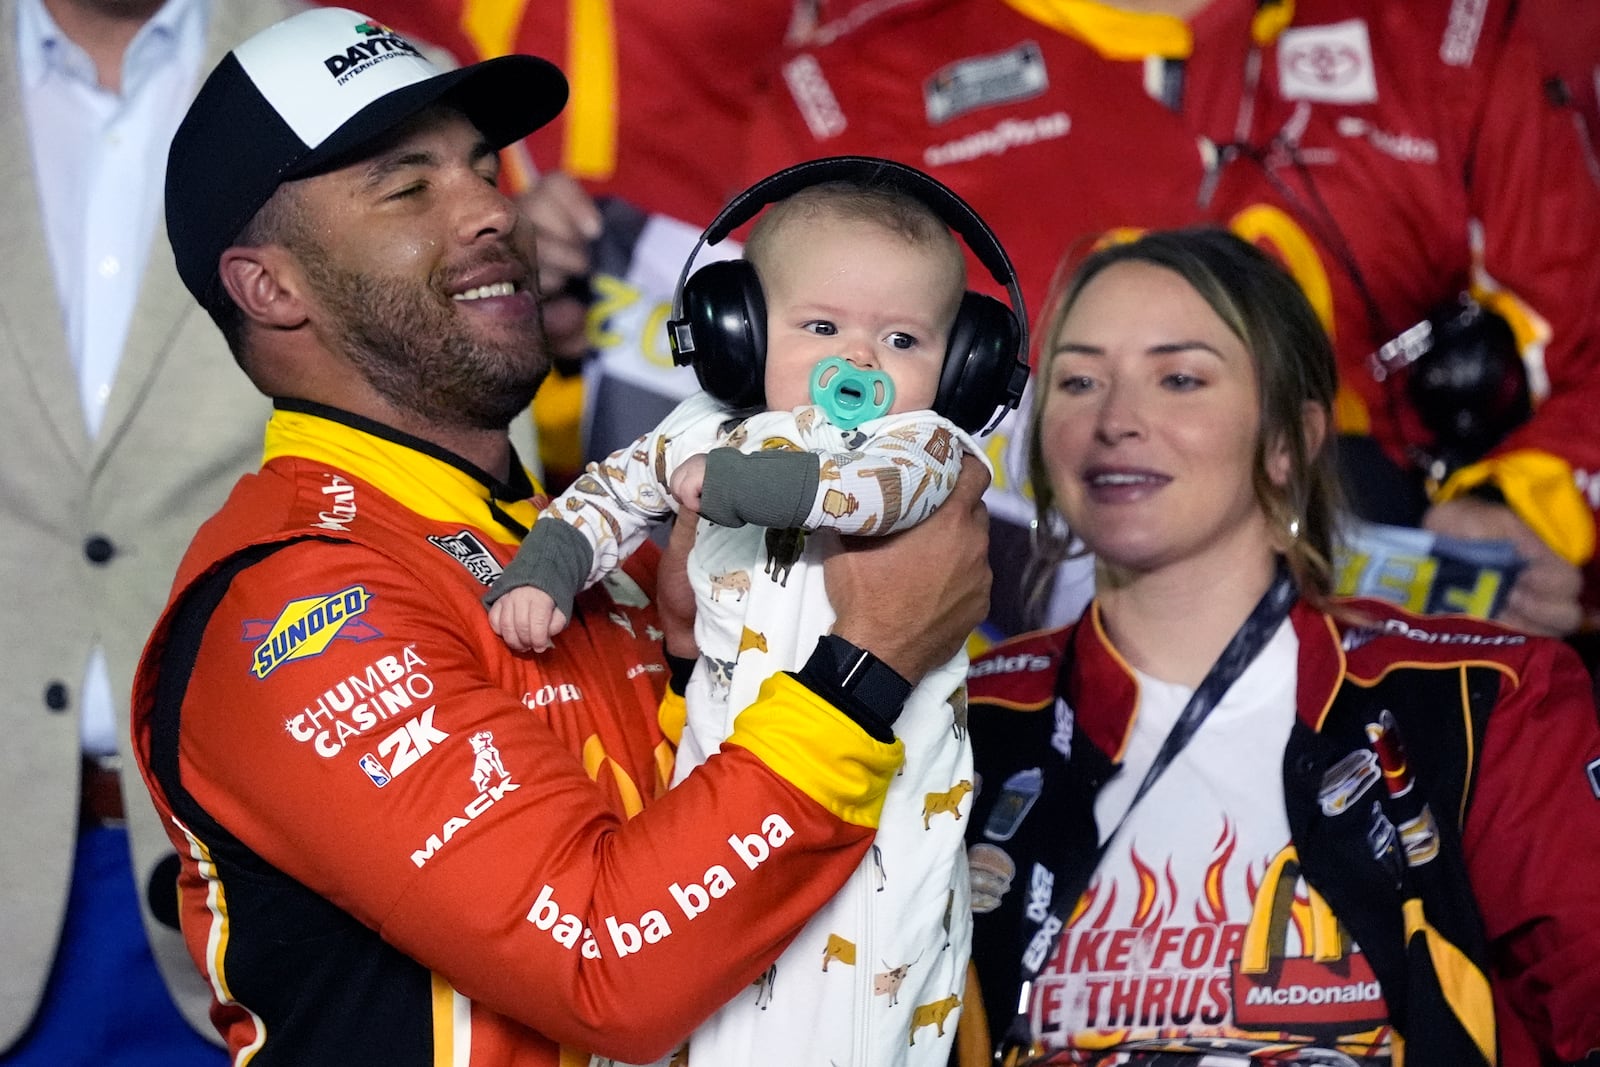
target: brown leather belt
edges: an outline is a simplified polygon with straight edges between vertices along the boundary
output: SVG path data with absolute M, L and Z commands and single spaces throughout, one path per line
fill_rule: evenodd
M 119 827 L 125 825 L 125 812 L 117 757 L 98 758 L 85 755 L 82 762 L 80 816 L 80 830 L 102 827 Z

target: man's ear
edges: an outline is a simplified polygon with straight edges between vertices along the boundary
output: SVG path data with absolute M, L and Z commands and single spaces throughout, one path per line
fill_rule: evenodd
M 1328 429 L 1329 411 L 1321 405 L 1313 401 L 1305 401 L 1302 405 L 1301 426 L 1306 456 L 1315 457 L 1325 442 Z M 1268 474 L 1273 484 L 1282 487 L 1288 482 L 1291 465 L 1290 453 L 1286 442 L 1279 440 L 1274 443 L 1269 452 L 1266 465 Z
M 219 264 L 219 276 L 225 290 L 248 319 L 270 328 L 293 329 L 303 325 L 309 317 L 302 297 L 301 277 L 288 250 L 276 244 L 256 247 L 231 247 L 223 252 Z

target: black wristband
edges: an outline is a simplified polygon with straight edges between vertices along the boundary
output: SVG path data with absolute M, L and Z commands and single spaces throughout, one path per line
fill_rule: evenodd
M 685 695 L 688 682 L 698 661 L 698 658 L 676 656 L 666 650 L 663 645 L 663 654 L 669 671 L 668 688 L 675 694 L 681 697 Z
M 811 656 L 795 677 L 860 725 L 872 737 L 886 743 L 893 742 L 893 726 L 913 688 L 912 684 L 871 653 L 834 634 L 821 637 Z

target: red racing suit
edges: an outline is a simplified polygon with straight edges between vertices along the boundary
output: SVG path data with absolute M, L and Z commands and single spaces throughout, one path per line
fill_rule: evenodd
M 1338 922 L 1334 944 L 1355 940 L 1378 981 L 1407 1064 L 1451 1067 L 1486 1061 L 1512 1067 L 1600 1061 L 1600 729 L 1586 672 L 1566 645 L 1458 616 L 1417 616 L 1377 600 L 1343 602 L 1361 621 L 1341 621 L 1299 602 L 1289 616 L 1298 641 L 1295 719 L 1282 756 L 1283 795 L 1295 856 L 1290 868 L 1256 884 L 1253 916 L 1233 963 L 1242 972 L 1253 953 L 1277 960 L 1254 980 L 1266 985 L 1319 966 L 1311 948 L 1286 958 L 1281 924 L 1294 897 L 1298 923 L 1327 905 Z M 1080 918 L 1098 852 L 1095 796 L 1119 768 L 1141 706 L 1140 683 L 1104 632 L 1097 604 L 1070 627 L 1020 635 L 975 658 L 969 680 L 970 719 L 979 784 L 967 832 L 975 867 L 994 871 L 997 851 L 1014 877 L 997 903 L 975 917 L 974 956 L 992 1035 L 998 1040 L 1018 1008 L 1019 962 L 1049 921 L 1043 903 L 1070 925 Z M 1397 864 L 1376 828 L 1398 825 L 1407 841 L 1421 809 L 1437 852 Z M 1402 766 L 1394 767 L 1368 725 L 1387 718 L 1403 742 Z M 1019 770 L 1032 778 L 1026 807 L 1006 795 Z M 1301 1021 L 1287 1033 L 1334 1039 Z M 1240 975 L 1232 988 L 1232 1012 L 1243 1012 Z M 1403 792 L 1380 783 L 1396 774 L 1411 783 Z M 1324 941 L 1316 959 L 1342 965 Z
M 1456 495 L 1492 477 L 1514 510 L 1562 556 L 1581 565 L 1594 556 L 1595 508 L 1600 506 L 1600 437 L 1592 426 L 1600 395 L 1600 204 L 1569 117 L 1542 98 L 1534 53 L 1511 20 L 1508 0 L 1212 0 L 1189 24 L 1165 15 L 1130 13 L 1089 0 L 862 0 L 851 13 L 823 25 L 784 63 L 784 83 L 753 137 L 752 177 L 809 156 L 855 152 L 888 156 L 926 170 L 968 200 L 995 231 L 1015 262 L 1029 306 L 1037 315 L 1057 264 L 1120 232 L 1209 222 L 1225 225 L 1274 252 L 1295 275 L 1333 335 L 1340 362 L 1339 430 L 1372 436 L 1399 465 L 1430 439 L 1395 378 L 1378 382 L 1368 358 L 1381 345 L 1468 289 L 1509 318 L 1536 402 L 1533 416 L 1481 462 L 1458 472 L 1435 499 Z
M 902 745 L 880 743 L 790 675 L 774 675 L 717 756 L 667 794 L 672 758 L 654 716 L 665 676 L 652 602 L 654 552 L 578 597 L 573 621 L 550 653 L 518 657 L 491 631 L 480 598 L 536 515 L 531 482 L 503 486 L 447 453 L 375 424 L 314 405 L 281 401 L 268 429 L 266 460 L 195 538 L 137 676 L 133 733 L 141 769 L 182 859 L 180 921 L 192 955 L 215 989 L 213 1016 L 239 1063 L 499 1066 L 587 1064 L 589 1052 L 639 1063 L 670 1053 L 698 1022 L 762 974 L 799 928 L 844 883 L 866 853 Z

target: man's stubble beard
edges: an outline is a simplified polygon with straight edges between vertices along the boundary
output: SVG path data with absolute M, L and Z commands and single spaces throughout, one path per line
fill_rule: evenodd
M 436 426 L 477 431 L 506 429 L 512 420 L 529 406 L 550 365 L 541 316 L 535 317 L 524 339 L 489 343 L 471 335 L 465 324 L 438 303 L 444 290 L 434 279 L 427 285 L 348 270 L 334 264 L 321 249 L 302 246 L 295 251 L 322 304 L 332 314 L 338 347 L 374 389 L 390 403 Z

